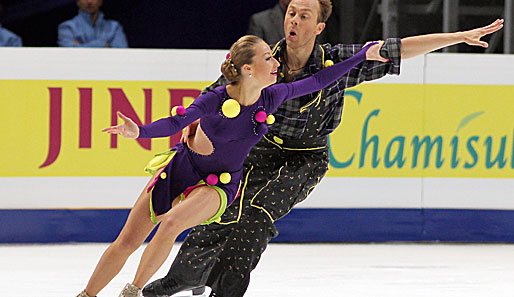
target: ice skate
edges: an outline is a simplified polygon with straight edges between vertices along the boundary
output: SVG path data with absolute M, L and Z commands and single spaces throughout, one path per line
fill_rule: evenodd
M 193 296 L 198 296 L 202 295 L 205 291 L 205 287 L 203 286 L 198 287 L 196 286 L 182 285 L 178 284 L 172 280 L 167 281 L 164 277 L 163 279 L 159 279 L 145 286 L 142 293 L 144 297 L 168 297 L 173 295 L 179 292 L 190 290 L 192 290 Z
M 141 289 L 130 283 L 127 283 L 120 294 L 119 297 L 141 297 Z
M 83 291 L 78 294 L 77 297 L 97 297 L 95 296 L 89 296 L 84 289 Z

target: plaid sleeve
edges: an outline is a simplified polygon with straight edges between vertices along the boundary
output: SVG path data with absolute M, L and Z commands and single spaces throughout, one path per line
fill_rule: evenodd
M 400 74 L 401 54 L 401 39 L 397 38 L 388 38 L 380 50 L 381 56 L 391 61 L 386 63 L 375 61 L 366 61 L 355 67 L 347 74 L 344 88 L 350 88 L 364 82 L 378 79 L 388 74 L 398 75 Z M 351 57 L 361 49 L 363 45 L 354 44 L 354 45 L 339 44 L 332 47 L 329 51 L 329 55 L 338 62 L 339 61 L 347 59 Z
M 202 95 L 213 89 L 220 86 L 227 85 L 229 84 L 229 82 L 222 74 L 216 81 L 209 86 L 202 90 Z

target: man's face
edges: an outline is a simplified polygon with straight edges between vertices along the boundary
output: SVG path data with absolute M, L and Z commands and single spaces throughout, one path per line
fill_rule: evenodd
M 88 13 L 94 13 L 98 12 L 100 7 L 101 7 L 103 1 L 101 0 L 77 0 L 77 5 L 79 8 L 81 10 Z
M 325 27 L 325 23 L 318 23 L 318 18 L 320 10 L 319 0 L 292 0 L 287 9 L 284 22 L 284 29 L 287 45 L 293 48 L 300 47 L 314 41 L 317 35 L 321 33 Z

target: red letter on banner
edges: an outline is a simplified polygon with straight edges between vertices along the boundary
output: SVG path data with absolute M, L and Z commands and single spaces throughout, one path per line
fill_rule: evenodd
M 79 148 L 91 148 L 91 142 L 92 120 L 92 88 L 79 88 L 80 100 L 80 113 L 79 136 Z
M 45 162 L 38 168 L 42 168 L 51 165 L 57 158 L 60 152 L 61 143 L 62 109 L 62 88 L 49 88 L 50 98 L 49 128 L 49 151 Z
M 140 119 L 125 95 L 122 89 L 116 88 L 109 88 L 111 95 L 112 108 L 111 111 L 111 125 L 118 125 L 117 115 L 117 111 L 121 112 L 125 115 L 133 120 L 139 126 L 144 125 Z M 145 99 L 145 124 L 151 123 L 151 117 L 152 89 L 144 89 Z M 151 139 L 136 139 L 139 144 L 146 150 L 151 150 Z M 117 135 L 113 134 L 111 136 L 111 148 L 117 148 Z

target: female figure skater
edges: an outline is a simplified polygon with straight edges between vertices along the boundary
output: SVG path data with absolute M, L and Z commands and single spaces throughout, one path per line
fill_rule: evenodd
M 119 134 L 127 138 L 145 138 L 166 137 L 176 133 L 201 117 L 196 134 L 185 143 L 178 143 L 168 154 L 158 156 L 167 159 L 156 172 L 132 208 L 126 223 L 118 237 L 103 254 L 85 290 L 77 296 L 82 297 L 94 296 L 118 274 L 128 257 L 141 245 L 157 223 L 161 223 L 159 229 L 144 251 L 133 282 L 126 284 L 119 297 L 139 297 L 141 289 L 167 258 L 178 234 L 191 227 L 216 221 L 237 197 L 240 190 L 243 162 L 253 145 L 257 143 L 267 131 L 267 125 L 274 122 L 272 114 L 285 100 L 314 92 L 324 88 L 365 60 L 378 60 L 384 58 L 372 56 L 368 49 L 379 44 L 373 43 L 369 44 L 351 58 L 327 68 L 306 79 L 286 84 L 276 84 L 278 63 L 273 57 L 270 47 L 260 38 L 249 35 L 241 38 L 231 47 L 229 55 L 221 67 L 222 72 L 232 83 L 226 86 L 221 86 L 199 97 L 187 109 L 174 107 L 173 116 L 139 127 L 130 119 L 120 113 L 118 114 L 126 123 L 104 129 L 104 132 Z

